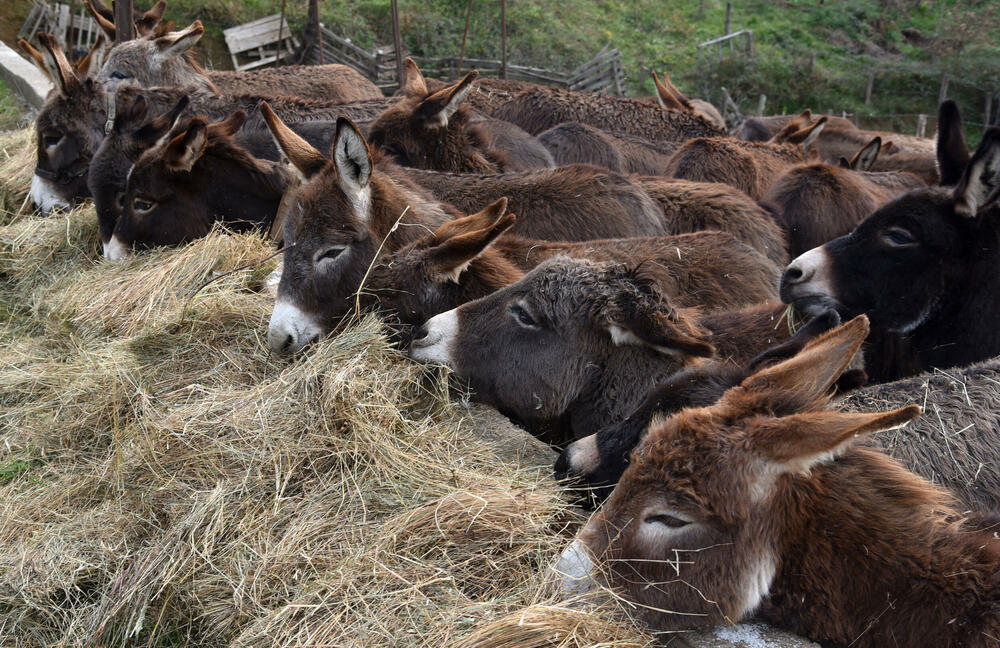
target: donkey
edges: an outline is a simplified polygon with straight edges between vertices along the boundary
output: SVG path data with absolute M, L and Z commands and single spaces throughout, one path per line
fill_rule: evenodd
M 296 191 L 296 206 L 289 210 L 284 228 L 285 243 L 294 245 L 284 255 L 284 269 L 268 334 L 270 346 L 276 352 L 298 351 L 314 339 L 331 331 L 357 304 L 358 299 L 350 300 L 362 285 L 362 279 L 379 254 L 389 254 L 450 219 L 462 215 L 451 205 L 440 201 L 409 179 L 408 175 L 379 152 L 373 152 L 355 125 L 347 119 L 338 120 L 331 161 L 284 125 L 265 105 L 263 109 L 267 122 L 285 156 L 292 162 L 306 183 Z M 605 196 L 611 193 L 599 183 L 579 182 L 561 186 L 564 200 L 521 215 L 515 230 L 522 235 L 546 239 L 597 238 L 610 229 L 613 236 L 630 236 L 638 227 L 628 213 L 560 209 L 568 201 L 582 205 L 591 195 Z M 660 226 L 655 207 L 650 204 L 649 228 Z
M 39 35 L 45 66 L 54 83 L 55 89 L 47 98 L 36 120 L 36 144 L 38 160 L 30 194 L 34 203 L 45 213 L 57 206 L 68 206 L 76 199 L 88 196 L 87 172 L 92 156 L 113 124 L 114 116 L 142 94 L 156 111 L 165 112 L 174 106 L 183 95 L 190 94 L 191 102 L 186 115 L 202 114 L 211 119 L 223 119 L 236 110 L 244 110 L 250 117 L 248 126 L 257 127 L 261 124 L 257 109 L 262 97 L 251 95 L 224 97 L 174 88 L 140 88 L 124 85 L 112 93 L 92 78 L 80 78 L 75 73 L 55 39 L 48 35 Z M 381 110 L 381 105 L 375 109 L 366 102 L 340 105 L 288 98 L 272 99 L 273 107 L 282 117 L 291 121 L 335 118 L 344 114 L 363 122 Z
M 773 302 L 701 315 L 690 309 L 679 309 L 639 270 L 558 256 L 538 265 L 520 280 L 487 296 L 431 318 L 416 334 L 409 353 L 417 361 L 445 364 L 471 386 L 477 398 L 526 423 L 548 423 L 564 418 L 574 436 L 582 436 L 629 415 L 649 390 L 685 366 L 713 355 L 742 363 L 791 335 L 786 308 Z
M 665 169 L 670 156 L 678 146 L 675 142 L 655 143 L 635 135 L 607 133 L 598 128 L 576 122 L 566 122 L 538 134 L 538 139 L 559 165 L 582 163 L 595 164 L 617 172 L 659 176 Z
M 779 175 L 786 169 L 807 159 L 805 152 L 822 131 L 826 123 L 826 116 L 813 121 L 810 111 L 806 110 L 797 118 L 789 122 L 786 126 L 767 142 L 747 142 L 728 137 L 700 138 L 687 141 L 672 155 L 666 170 L 666 176 L 702 182 L 721 182 L 737 188 L 756 200 L 760 200 Z
M 872 441 L 922 477 L 948 488 L 968 509 L 1000 510 L 1000 475 L 982 468 L 999 460 L 994 433 L 1000 426 L 1000 392 L 996 387 L 1000 378 L 1000 361 L 992 360 L 944 372 L 929 373 L 895 382 L 864 387 L 848 393 L 839 406 L 848 411 L 896 408 L 919 399 L 935 415 L 916 421 L 906 435 L 876 435 Z M 643 403 L 627 419 L 570 444 L 556 462 L 555 471 L 558 478 L 568 478 L 585 487 L 588 501 L 603 501 L 628 466 L 630 454 L 653 419 L 669 416 L 689 407 L 705 407 L 714 404 L 727 389 L 737 386 L 767 363 L 793 356 L 810 340 L 839 322 L 835 311 L 829 311 L 798 331 L 788 342 L 770 349 L 744 367 L 724 362 L 709 362 L 678 373 L 649 393 Z M 836 384 L 839 391 L 853 388 L 865 375 L 860 369 L 846 372 Z M 949 434 L 944 425 L 955 431 Z
M 689 99 L 673 85 L 665 71 L 662 82 L 655 73 L 651 73 L 657 93 L 656 98 L 659 104 L 665 109 L 689 113 L 700 116 L 724 131 L 726 130 L 726 122 L 715 106 L 708 102 L 700 99 Z
M 773 206 L 777 222 L 784 230 L 788 238 L 788 249 L 793 258 L 811 249 L 848 233 L 876 209 L 906 191 L 924 186 L 922 180 L 907 172 L 876 172 L 856 171 L 823 163 L 808 163 L 795 166 L 787 170 L 776 180 L 762 200 L 766 204 Z M 852 158 L 855 165 L 870 167 L 878 155 L 882 140 L 877 137 Z M 850 166 L 852 162 L 841 157 L 843 164 Z
M 864 340 L 867 324 L 861 317 L 825 335 L 795 357 L 751 375 L 710 407 L 688 409 L 652 425 L 607 503 L 585 524 L 556 567 L 567 591 L 580 592 L 599 580 L 617 588 L 656 629 L 679 630 L 735 623 L 755 612 L 770 622 L 828 645 L 870 647 L 893 646 L 994 647 L 1000 632 L 998 613 L 1000 542 L 983 516 L 963 517 L 953 497 L 880 452 L 856 445 L 855 438 L 902 426 L 921 414 L 916 404 L 882 413 L 845 413 L 827 408 L 828 390 Z
M 182 96 L 175 107 L 163 115 L 148 117 L 149 105 L 140 93 L 130 102 L 123 103 L 116 115 L 112 128 L 92 158 L 88 175 L 88 185 L 93 196 L 106 258 L 109 254 L 108 245 L 124 204 L 126 179 L 130 170 L 143 152 L 150 148 L 166 135 L 182 115 L 187 115 L 187 107 L 191 99 L 186 95 Z M 250 156 L 261 160 L 278 161 L 281 155 L 267 129 L 240 128 L 234 136 L 234 144 L 245 149 Z M 322 149 L 330 149 L 335 122 L 317 120 L 292 124 L 291 128 L 313 146 Z M 256 165 L 247 165 L 247 173 L 256 174 Z M 119 252 L 128 252 L 127 248 L 119 246 Z
M 205 33 L 202 23 L 197 21 L 179 31 L 168 31 L 165 25 L 135 39 L 118 44 L 112 49 L 97 79 L 112 89 L 124 82 L 146 87 L 165 86 L 193 87 L 215 94 L 256 94 L 273 97 L 278 90 L 281 94 L 336 103 L 370 100 L 381 100 L 387 107 L 391 102 L 385 99 L 377 86 L 350 66 L 335 64 L 316 66 L 291 66 L 242 72 L 224 71 L 207 72 L 198 64 L 192 49 Z
M 605 131 L 631 134 L 657 141 L 678 142 L 697 137 L 711 137 L 725 135 L 725 130 L 698 115 L 668 110 L 641 100 L 539 86 L 522 92 L 492 112 L 493 116 L 516 124 L 534 136 L 563 122 L 579 122 L 598 127 Z
M 247 115 L 239 110 L 226 121 L 210 124 L 198 116 L 172 131 L 169 139 L 142 153 L 128 174 L 121 212 L 104 252 L 111 260 L 120 260 L 134 249 L 181 244 L 206 235 L 217 222 L 232 230 L 243 231 L 258 227 L 271 228 L 286 190 L 293 183 L 294 177 L 284 164 L 256 159 L 234 142 L 233 135 L 243 124 Z
M 780 286 L 783 300 L 807 311 L 835 307 L 844 317 L 867 313 L 877 334 L 895 343 L 870 344 L 866 349 L 866 366 L 875 381 L 893 380 L 927 370 L 971 364 L 1000 354 L 1000 333 L 992 323 L 1000 316 L 1000 303 L 995 268 L 1000 258 L 1000 222 L 995 201 L 1000 180 L 1000 128 L 988 129 L 977 151 L 964 168 L 965 146 L 957 111 L 953 104 L 942 106 L 938 143 L 942 180 L 959 178 L 955 187 L 930 187 L 911 190 L 880 207 L 850 233 L 800 255 L 786 269 Z
M 513 125 L 495 120 L 475 120 L 466 100 L 475 87 L 479 71 L 472 70 L 460 81 L 435 91 L 429 91 L 424 77 L 414 61 L 409 57 L 405 61 L 405 73 L 402 99 L 388 108 L 371 123 L 367 134 L 371 143 L 382 148 L 402 166 L 451 172 L 487 173 L 528 168 L 540 145 L 534 138 Z M 531 150 L 527 156 L 520 155 L 518 150 L 523 147 Z M 493 146 L 506 141 L 509 147 L 503 149 Z
M 766 142 L 772 138 L 793 120 L 797 119 L 800 115 L 777 115 L 773 116 L 749 117 L 732 132 L 733 137 L 746 141 Z M 827 115 L 827 129 L 844 130 L 857 129 L 854 123 L 845 118 Z
M 708 311 L 745 306 L 776 298 L 778 268 L 763 255 L 722 232 L 702 232 L 677 236 L 600 240 L 577 243 L 552 243 L 511 235 L 501 236 L 514 224 L 516 217 L 506 211 L 507 199 L 501 199 L 477 214 L 451 221 L 377 262 L 364 286 L 362 304 L 376 306 L 408 333 L 435 315 L 488 295 L 522 278 L 525 272 L 547 259 L 560 255 L 606 262 L 641 264 L 648 278 L 679 307 L 701 307 Z

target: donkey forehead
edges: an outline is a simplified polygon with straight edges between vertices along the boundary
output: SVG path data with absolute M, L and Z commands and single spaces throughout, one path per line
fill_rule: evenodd
M 321 238 L 347 233 L 358 233 L 362 228 L 362 224 L 358 218 L 350 201 L 340 187 L 336 171 L 329 166 L 308 182 L 297 189 L 296 198 L 296 205 L 287 215 L 287 228 L 297 241 L 312 234 Z
M 859 230 L 875 228 L 897 223 L 919 228 L 925 236 L 945 236 L 954 231 L 959 218 L 954 213 L 954 198 L 948 189 L 940 187 L 927 187 L 912 190 L 876 210 L 859 226 Z

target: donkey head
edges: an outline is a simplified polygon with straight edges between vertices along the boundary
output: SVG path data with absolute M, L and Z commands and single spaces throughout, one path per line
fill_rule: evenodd
M 116 45 L 111 51 L 97 78 L 110 90 L 122 83 L 130 83 L 142 87 L 165 86 L 193 86 L 217 94 L 217 90 L 195 61 L 191 50 L 204 34 L 202 23 L 197 20 L 183 30 L 168 32 L 161 28 L 145 36 Z
M 795 357 L 755 373 L 725 393 L 714 406 L 684 410 L 666 420 L 654 421 L 608 501 L 588 522 L 564 554 L 557 570 L 563 574 L 565 588 L 571 591 L 589 588 L 595 578 L 619 589 L 642 610 L 656 628 L 675 630 L 734 623 L 755 610 L 767 595 L 787 549 L 786 530 L 796 512 L 780 504 L 776 493 L 794 481 L 798 489 L 814 491 L 810 469 L 830 463 L 859 437 L 902 425 L 920 413 L 916 405 L 888 413 L 856 414 L 826 410 L 829 390 L 867 335 L 867 321 L 860 317 L 816 339 Z

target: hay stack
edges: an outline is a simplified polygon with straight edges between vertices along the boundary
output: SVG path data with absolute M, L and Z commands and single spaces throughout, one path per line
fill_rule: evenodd
M 277 259 L 227 276 L 200 290 L 208 279 L 271 254 L 269 246 L 253 236 L 218 232 L 183 248 L 144 254 L 122 265 L 101 260 L 92 206 L 48 218 L 7 213 L 0 234 L 0 446 L 0 645 L 11 646 L 69 645 L 238 646 L 542 646 L 645 645 L 651 638 L 630 624 L 613 603 L 592 602 L 588 612 L 559 604 L 544 595 L 543 570 L 580 523 L 544 469 L 498 452 L 495 437 L 479 438 L 476 417 L 449 401 L 442 377 L 429 377 L 387 343 L 380 321 L 370 316 L 292 362 L 269 356 L 263 338 L 271 304 L 259 289 Z M 6 208 L 22 199 L 31 139 L 22 132 L 6 140 L 9 158 L 0 169 Z

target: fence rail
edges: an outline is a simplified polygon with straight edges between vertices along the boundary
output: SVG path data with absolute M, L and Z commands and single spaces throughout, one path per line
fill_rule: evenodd
M 521 81 L 566 87 L 577 90 L 586 90 L 625 95 L 625 78 L 619 51 L 615 48 L 605 47 L 597 56 L 570 73 L 566 73 L 507 63 L 507 78 Z M 312 47 L 304 62 L 311 64 L 328 63 L 341 63 L 355 68 L 383 89 L 391 90 L 399 86 L 396 77 L 395 50 L 390 46 L 377 47 L 370 51 L 360 47 L 349 39 L 342 37 L 321 24 L 319 47 Z M 455 79 L 463 72 L 476 68 L 483 76 L 501 76 L 502 61 L 487 59 L 465 58 L 450 56 L 438 58 L 413 57 L 423 72 L 429 76 L 445 80 Z
M 39 31 L 53 34 L 68 55 L 72 55 L 74 51 L 85 52 L 96 42 L 102 31 L 96 21 L 91 17 L 81 2 L 70 20 L 70 5 L 65 3 L 52 3 L 41 0 L 33 0 L 33 5 L 18 34 L 18 38 L 22 38 L 36 45 L 36 36 Z

